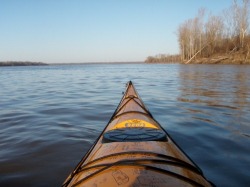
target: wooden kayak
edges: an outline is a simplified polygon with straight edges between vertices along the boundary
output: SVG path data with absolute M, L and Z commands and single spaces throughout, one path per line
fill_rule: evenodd
M 126 186 L 137 187 L 151 187 L 174 186 L 214 186 L 203 175 L 201 170 L 181 149 L 173 140 L 169 135 L 153 117 L 142 101 L 131 81 L 127 85 L 126 90 L 117 108 L 107 125 L 94 144 L 65 181 L 63 187 L 69 186 L 74 187 L 110 187 L 117 186 L 122 187 Z

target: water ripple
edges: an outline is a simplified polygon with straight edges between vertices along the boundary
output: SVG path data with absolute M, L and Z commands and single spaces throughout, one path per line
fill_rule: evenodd
M 103 129 L 116 108 L 124 90 L 127 81 L 132 80 L 146 105 L 154 116 L 188 155 L 200 166 L 207 178 L 219 186 L 246 186 L 250 183 L 249 168 L 247 164 L 250 160 L 249 154 L 250 134 L 250 67 L 246 66 L 175 65 L 159 64 L 88 64 L 84 65 L 33 67 L 13 67 L 1 68 L 0 79 L 0 133 L 0 186 L 60 186 L 64 180 L 87 151 Z

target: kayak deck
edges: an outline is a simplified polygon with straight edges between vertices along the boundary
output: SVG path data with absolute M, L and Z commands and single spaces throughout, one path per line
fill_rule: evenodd
M 80 186 L 84 187 L 91 186 L 99 186 L 97 187 L 112 186 L 156 187 L 165 186 L 212 186 L 210 182 L 206 180 L 201 171 L 198 167 L 177 145 L 168 134 L 153 117 L 147 109 L 136 91 L 131 81 L 128 84 L 126 91 L 121 101 L 109 122 L 95 143 L 66 180 L 63 186 Z

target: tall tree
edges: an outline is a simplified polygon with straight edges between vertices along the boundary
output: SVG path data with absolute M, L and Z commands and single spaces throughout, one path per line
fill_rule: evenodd
M 244 48 L 245 44 L 245 37 L 249 28 L 249 11 L 250 1 L 248 0 L 242 0 L 242 4 L 238 4 L 237 0 L 234 0 L 233 3 L 232 7 L 233 17 L 235 37 L 237 38 L 237 47 L 242 48 Z
M 215 16 L 211 15 L 208 19 L 205 25 L 205 30 L 206 38 L 208 45 L 208 56 L 209 56 L 215 52 L 215 49 L 219 44 L 222 38 L 224 27 L 223 21 L 222 20 L 220 16 Z
M 243 3 L 241 7 L 240 8 L 239 12 L 240 32 L 240 44 L 243 49 L 245 46 L 246 35 L 249 28 L 249 18 L 250 14 L 249 10 L 250 2 L 249 0 L 243 0 Z

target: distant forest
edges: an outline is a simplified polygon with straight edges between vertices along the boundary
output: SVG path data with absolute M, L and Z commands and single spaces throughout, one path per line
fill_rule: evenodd
M 47 64 L 42 62 L 38 62 L 22 61 L 3 61 L 5 62 L 0 62 L 0 66 L 34 66 L 49 65 Z
M 175 55 L 170 55 L 162 54 L 154 56 L 149 56 L 145 61 L 150 63 L 155 62 L 179 62 L 186 63 L 199 62 L 207 62 L 203 59 L 213 60 L 217 62 L 224 60 L 228 60 L 228 62 L 243 63 L 250 63 L 250 0 L 241 0 L 240 4 L 237 0 L 234 0 L 229 8 L 224 10 L 220 15 L 207 14 L 205 9 L 200 9 L 196 17 L 187 20 L 180 24 L 177 30 L 178 41 L 180 53 Z

